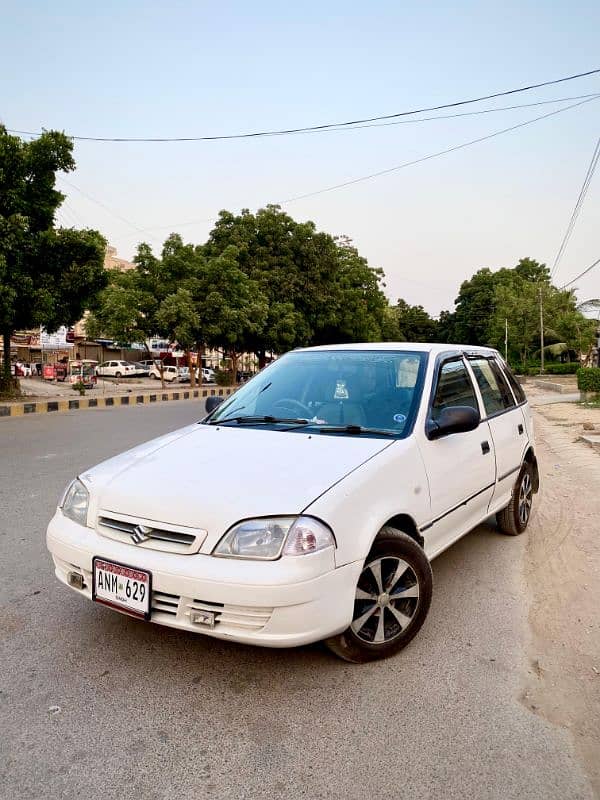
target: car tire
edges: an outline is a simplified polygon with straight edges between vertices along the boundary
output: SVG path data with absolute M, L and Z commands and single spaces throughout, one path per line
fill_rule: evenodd
M 150 372 L 149 377 L 153 380 L 157 380 L 157 376 L 155 374 L 151 373 Z
M 397 529 L 386 526 L 379 533 L 366 560 L 357 584 L 352 623 L 345 631 L 324 641 L 328 648 L 337 656 L 352 663 L 364 663 L 392 656 L 408 645 L 423 625 L 431 603 L 433 584 L 431 565 L 424 551 L 414 539 Z
M 122 377 L 122 373 L 119 371 L 115 372 L 115 378 L 120 378 Z
M 527 528 L 531 514 L 534 489 L 533 482 L 533 469 L 531 463 L 525 462 L 521 469 L 513 490 L 509 504 L 496 515 L 498 525 L 501 531 L 505 534 L 514 536 L 522 534 Z

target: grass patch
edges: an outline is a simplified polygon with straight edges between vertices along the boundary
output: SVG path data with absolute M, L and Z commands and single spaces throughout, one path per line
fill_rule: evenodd
M 578 401 L 578 405 L 585 408 L 593 408 L 600 409 L 600 398 L 594 400 L 584 401 Z

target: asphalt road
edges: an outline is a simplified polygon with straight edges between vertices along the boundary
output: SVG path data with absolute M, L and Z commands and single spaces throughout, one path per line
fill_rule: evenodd
M 0 420 L 0 797 L 12 800 L 93 797 L 145 800 L 221 798 L 388 798 L 567 799 L 592 797 L 567 733 L 528 711 L 520 701 L 527 669 L 527 595 L 522 576 L 524 538 L 502 537 L 490 524 L 481 527 L 434 561 L 435 596 L 426 626 L 403 653 L 385 662 L 356 667 L 337 660 L 319 645 L 294 650 L 272 651 L 236 645 L 139 622 L 82 600 L 55 580 L 44 542 L 45 527 L 61 490 L 77 472 L 127 447 L 199 418 L 199 406 L 191 402 Z M 223 475 L 223 501 L 236 487 Z

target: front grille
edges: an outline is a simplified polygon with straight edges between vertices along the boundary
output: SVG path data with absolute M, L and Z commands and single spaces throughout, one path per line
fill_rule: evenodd
M 246 607 L 188 598 L 162 592 L 154 591 L 152 595 L 152 612 L 169 615 L 171 617 L 181 616 L 186 623 L 191 623 L 190 616 L 195 611 L 208 611 L 215 614 L 215 628 L 252 631 L 261 631 L 270 619 L 274 608 L 258 607 Z M 203 625 L 194 625 L 195 629 L 202 630 Z
M 155 591 L 152 594 L 152 599 L 151 610 L 154 612 L 159 612 L 171 615 L 176 617 L 180 598 L 179 596 Z
M 157 523 L 108 514 L 104 511 L 98 518 L 98 532 L 107 537 L 143 548 L 152 549 L 184 554 L 197 553 L 206 536 L 206 531 L 172 525 L 165 523 Z

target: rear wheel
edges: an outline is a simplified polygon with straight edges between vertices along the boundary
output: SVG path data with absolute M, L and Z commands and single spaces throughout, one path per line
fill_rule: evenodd
M 122 375 L 123 374 L 119 371 L 115 372 L 115 378 L 120 378 Z
M 430 564 L 422 548 L 408 535 L 390 527 L 384 527 L 376 539 L 359 577 L 355 595 L 353 621 L 343 633 L 326 640 L 326 644 L 336 655 L 350 662 L 362 663 L 391 656 L 406 646 L 417 633 L 425 621 L 431 601 L 433 580 Z
M 504 533 L 508 535 L 519 535 L 526 530 L 531 514 L 534 489 L 533 482 L 533 470 L 531 464 L 524 462 L 514 487 L 510 503 L 496 515 L 499 528 Z

